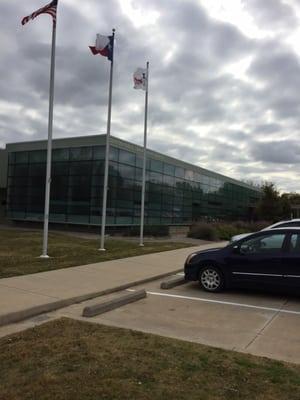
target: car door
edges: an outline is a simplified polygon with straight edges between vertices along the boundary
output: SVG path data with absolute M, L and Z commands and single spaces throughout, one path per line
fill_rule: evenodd
M 227 260 L 227 266 L 230 272 L 232 283 L 239 283 L 259 284 L 261 283 L 275 285 L 282 284 L 283 276 L 283 257 L 285 253 L 286 234 L 283 232 L 260 232 L 260 233 L 243 240 L 237 245 L 232 247 L 232 251 Z
M 290 234 L 288 238 L 288 242 L 287 246 L 288 250 L 284 257 L 284 265 L 283 278 L 284 284 L 291 287 L 300 288 L 300 233 L 296 232 Z

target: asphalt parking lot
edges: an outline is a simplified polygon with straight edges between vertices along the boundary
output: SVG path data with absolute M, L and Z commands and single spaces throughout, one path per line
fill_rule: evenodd
M 48 314 L 44 314 L 16 324 L 1 328 L 0 336 L 24 329 L 63 316 L 103 324 L 131 329 L 218 347 L 291 362 L 300 363 L 300 296 L 290 295 L 279 293 L 265 293 L 256 291 L 236 290 L 227 291 L 216 294 L 207 293 L 200 289 L 197 283 L 187 283 L 168 290 L 160 289 L 161 279 L 145 285 L 137 286 L 122 292 L 115 293 L 64 308 Z M 88 318 L 82 317 L 82 312 L 84 307 L 108 300 L 141 289 L 145 289 L 148 297 L 94 317 Z
M 160 289 L 161 280 L 127 290 L 133 291 L 145 288 L 148 294 L 146 298 L 92 318 L 82 318 L 82 311 L 85 306 L 99 302 L 100 298 L 67 307 L 49 315 L 50 318 L 64 316 L 83 319 L 93 322 L 142 331 L 204 344 L 292 362 L 300 363 L 300 296 L 295 296 L 278 293 L 267 293 L 237 290 L 214 294 L 207 293 L 201 290 L 197 283 L 189 283 L 167 290 Z M 118 294 L 113 294 L 105 298 L 114 298 Z

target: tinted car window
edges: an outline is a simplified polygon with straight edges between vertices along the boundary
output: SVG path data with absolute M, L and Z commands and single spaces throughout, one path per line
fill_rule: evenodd
M 296 233 L 294 234 L 292 234 L 290 240 L 290 246 L 289 248 L 290 252 L 295 253 L 300 253 L 300 234 Z
M 285 236 L 286 235 L 277 233 L 275 234 L 270 234 L 261 236 L 246 240 L 241 244 L 240 249 L 241 253 L 246 254 L 257 254 L 269 252 L 279 252 L 282 248 Z

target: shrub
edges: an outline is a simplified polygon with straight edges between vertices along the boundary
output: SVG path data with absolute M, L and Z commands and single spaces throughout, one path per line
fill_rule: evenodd
M 271 224 L 273 222 L 263 221 L 249 222 L 239 221 L 235 221 L 237 222 L 233 222 L 232 225 L 239 229 L 240 233 L 249 232 L 255 232 L 260 230 Z
M 238 234 L 244 232 L 240 229 L 238 228 L 233 225 L 229 224 L 225 224 L 217 223 L 218 224 L 214 224 L 217 234 L 217 237 L 222 240 L 230 240 L 231 237 Z
M 269 223 L 265 221 L 251 222 L 235 221 L 237 222 L 227 223 L 217 223 L 213 225 L 215 225 L 218 237 L 223 240 L 230 240 L 231 237 L 238 234 L 256 232 L 262 229 L 270 224 L 271 223 Z
M 190 231 L 189 231 L 187 236 L 192 238 L 201 239 L 205 240 L 212 241 L 218 240 L 217 232 L 214 226 L 210 224 L 206 223 L 196 223 L 190 227 Z
M 243 233 L 247 233 L 256 232 L 271 224 L 269 222 L 263 221 L 253 222 L 235 221 L 237 222 L 227 223 L 216 222 L 212 223 L 197 223 L 192 225 L 189 232 L 187 236 L 194 238 L 213 241 L 216 240 L 230 240 L 232 236 L 234 236 Z

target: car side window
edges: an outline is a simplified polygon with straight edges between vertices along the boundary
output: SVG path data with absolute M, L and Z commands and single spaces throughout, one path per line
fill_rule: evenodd
M 300 253 L 300 234 L 296 233 L 291 235 L 290 240 L 289 251 L 293 253 Z
M 276 253 L 281 251 L 285 237 L 285 234 L 273 233 L 275 234 L 269 234 L 261 236 L 246 240 L 241 244 L 240 249 L 240 253 L 245 254 L 251 254 L 272 253 Z

